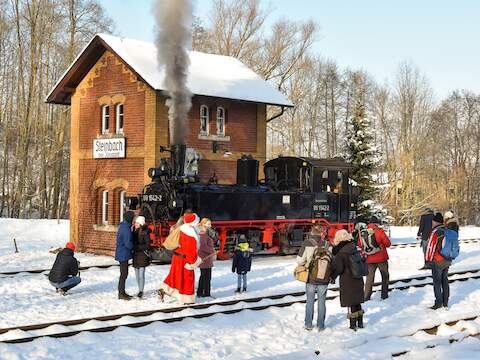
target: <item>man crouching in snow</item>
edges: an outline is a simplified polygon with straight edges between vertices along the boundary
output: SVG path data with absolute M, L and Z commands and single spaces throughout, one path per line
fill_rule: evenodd
M 195 293 L 194 289 L 195 279 L 195 274 L 194 269 L 199 266 L 201 262 L 201 258 L 197 256 L 197 251 L 199 243 L 199 237 L 197 228 L 199 224 L 199 217 L 194 213 L 184 214 L 184 224 L 180 226 L 180 231 L 179 246 L 173 252 L 172 260 L 169 274 L 162 284 L 158 292 L 162 302 L 165 294 L 174 297 L 179 303 L 186 304 L 191 304 L 195 302 Z
M 67 291 L 76 286 L 81 282 L 80 276 L 77 276 L 78 272 L 78 262 L 74 255 L 75 246 L 72 242 L 68 242 L 63 250 L 58 253 L 49 275 L 49 281 L 56 289 L 59 292 L 63 295 L 65 295 Z

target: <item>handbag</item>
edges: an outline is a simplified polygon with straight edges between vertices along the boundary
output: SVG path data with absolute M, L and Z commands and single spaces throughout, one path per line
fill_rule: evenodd
M 303 265 L 299 265 L 295 268 L 294 273 L 295 279 L 299 281 L 307 283 L 306 282 L 308 281 L 308 277 L 309 273 L 308 268 Z

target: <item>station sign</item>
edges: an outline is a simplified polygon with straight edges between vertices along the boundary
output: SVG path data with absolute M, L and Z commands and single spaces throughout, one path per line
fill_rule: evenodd
M 93 139 L 93 159 L 119 158 L 125 158 L 126 150 L 126 145 L 125 138 L 112 138 L 108 139 Z

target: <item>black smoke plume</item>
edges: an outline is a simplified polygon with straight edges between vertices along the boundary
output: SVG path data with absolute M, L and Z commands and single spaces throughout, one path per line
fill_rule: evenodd
M 169 97 L 166 102 L 169 109 L 170 145 L 185 144 L 185 139 L 187 131 L 187 125 L 188 113 L 191 107 L 191 94 L 187 86 L 187 78 L 189 63 L 188 48 L 191 44 L 192 10 L 191 0 L 156 0 L 155 14 L 158 31 L 156 39 L 157 57 L 159 69 L 165 71 L 165 80 L 164 85 Z

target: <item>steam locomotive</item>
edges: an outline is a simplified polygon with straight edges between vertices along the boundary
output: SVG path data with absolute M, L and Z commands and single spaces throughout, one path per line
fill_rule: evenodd
M 140 214 L 144 216 L 149 224 L 153 246 L 160 248 L 170 229 L 187 208 L 197 213 L 201 218 L 206 217 L 212 220 L 212 226 L 218 232 L 219 240 L 217 255 L 221 259 L 229 258 L 241 234 L 245 235 L 255 251 L 260 252 L 289 254 L 296 252 L 301 245 L 306 234 L 314 224 L 321 224 L 331 236 L 337 228 L 345 228 L 352 231 L 356 213 L 356 205 L 360 190 L 351 179 L 352 166 L 341 158 L 317 159 L 305 157 L 281 156 L 266 162 L 264 166 L 265 179 L 259 180 L 259 161 L 246 154 L 237 160 L 237 182 L 232 185 L 219 185 L 214 175 L 208 183 L 199 182 L 194 165 L 192 171 L 192 155 L 186 156 L 187 150 L 185 145 L 175 145 L 168 149 L 162 147 L 159 151 L 167 151 L 171 153 L 170 158 L 162 158 L 158 167 L 149 169 L 148 175 L 153 181 L 146 185 L 138 196 L 127 199 L 130 209 L 140 209 Z

